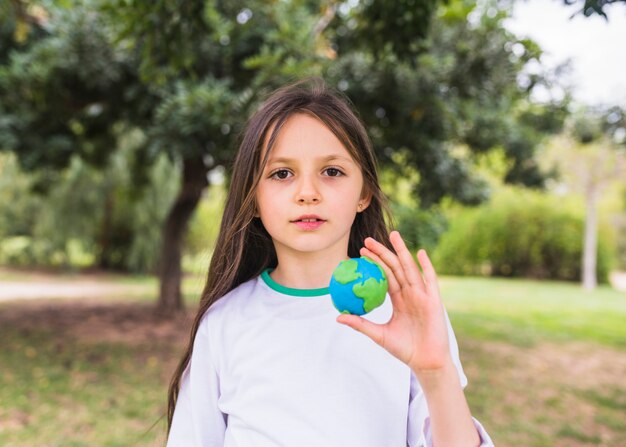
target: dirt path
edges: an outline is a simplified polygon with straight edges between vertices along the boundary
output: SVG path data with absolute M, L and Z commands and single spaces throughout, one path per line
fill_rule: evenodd
M 104 298 L 116 296 L 126 296 L 130 297 L 150 294 L 157 295 L 156 286 L 145 284 L 125 284 L 118 282 L 122 276 L 102 273 L 83 273 L 72 275 L 61 275 L 43 272 L 19 271 L 0 267 L 0 302 L 16 300 L 62 298 Z M 613 288 L 617 290 L 626 292 L 626 272 L 613 272 L 610 276 L 610 281 Z
M 194 314 L 192 310 L 177 313 L 170 316 L 164 316 L 154 312 L 155 308 L 153 303 L 135 302 L 113 302 L 97 298 L 87 298 L 83 300 L 67 300 L 49 299 L 18 301 L 3 304 L 0 314 L 0 327 L 12 328 L 21 331 L 50 330 L 62 337 L 81 340 L 86 343 L 117 342 L 132 345 L 146 343 L 164 342 L 182 345 L 187 338 Z
M 144 285 L 127 285 L 109 284 L 98 281 L 78 280 L 78 281 L 67 283 L 52 283 L 48 282 L 42 283 L 18 282 L 0 282 L 0 301 L 28 299 L 55 298 L 74 298 L 97 297 L 105 297 L 115 295 L 143 295 L 152 290 Z
M 6 269 L 0 269 L 0 301 L 32 299 L 67 298 L 102 298 L 114 296 L 134 296 L 155 293 L 152 286 L 144 284 L 125 284 L 113 283 L 112 280 L 119 280 L 119 276 L 95 273 L 80 273 L 72 276 L 38 272 L 25 272 Z

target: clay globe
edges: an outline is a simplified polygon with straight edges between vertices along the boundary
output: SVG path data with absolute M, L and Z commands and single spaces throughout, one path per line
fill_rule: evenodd
M 360 257 L 342 261 L 334 270 L 329 286 L 329 291 L 334 305 L 339 312 L 358 315 L 363 315 L 382 305 L 385 299 L 388 288 L 387 280 L 383 269 L 375 262 L 365 257 Z

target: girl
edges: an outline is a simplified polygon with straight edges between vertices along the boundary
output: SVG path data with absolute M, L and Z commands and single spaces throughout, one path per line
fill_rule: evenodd
M 487 446 L 493 443 L 478 422 L 471 417 L 463 392 L 466 381 L 458 356 L 458 348 L 438 292 L 437 276 L 424 250 L 417 252 L 423 275 L 396 230 L 389 234 L 384 219 L 390 215 L 379 185 L 373 151 L 363 125 L 340 95 L 327 89 L 321 80 L 313 79 L 282 88 L 271 95 L 249 121 L 237 155 L 221 227 L 200 306 L 192 328 L 190 342 L 170 385 L 168 415 L 168 447 L 279 446 L 393 447 L 398 446 Z M 334 268 L 344 259 L 363 255 L 381 264 L 388 278 L 389 292 L 385 304 L 363 317 L 337 314 L 327 289 Z

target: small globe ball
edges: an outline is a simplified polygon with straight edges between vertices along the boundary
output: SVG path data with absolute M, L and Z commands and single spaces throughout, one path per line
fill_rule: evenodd
M 329 286 L 329 291 L 334 305 L 339 312 L 360 315 L 367 313 L 383 304 L 388 288 L 386 276 L 379 264 L 366 257 L 360 257 L 342 261 L 334 270 Z

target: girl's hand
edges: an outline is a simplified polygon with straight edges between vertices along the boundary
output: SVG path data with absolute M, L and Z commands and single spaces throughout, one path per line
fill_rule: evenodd
M 365 246 L 360 251 L 361 255 L 378 262 L 386 273 L 393 310 L 392 318 L 385 324 L 376 324 L 355 315 L 343 314 L 337 317 L 337 321 L 365 334 L 411 368 L 419 376 L 428 375 L 442 371 L 452 363 L 448 342 L 448 333 L 443 304 L 440 299 L 436 273 L 424 249 L 417 251 L 417 257 L 423 271 L 423 275 L 397 230 L 390 234 L 390 240 L 397 255 L 372 238 L 365 238 Z

